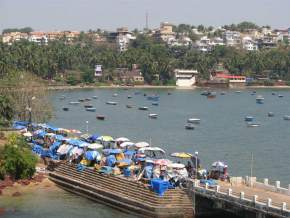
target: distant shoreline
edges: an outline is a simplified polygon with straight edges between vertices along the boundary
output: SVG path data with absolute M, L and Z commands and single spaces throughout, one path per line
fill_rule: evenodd
M 143 85 L 131 86 L 120 86 L 116 85 L 100 86 L 90 86 L 86 85 L 84 86 L 78 85 L 74 86 L 64 85 L 62 86 L 48 86 L 48 90 L 66 90 L 85 89 L 178 89 L 182 90 L 197 89 L 234 89 L 232 90 L 241 89 L 290 89 L 290 86 L 254 86 L 234 87 L 222 88 L 214 87 L 202 87 L 198 86 L 188 87 L 179 87 L 170 85 L 166 86 Z

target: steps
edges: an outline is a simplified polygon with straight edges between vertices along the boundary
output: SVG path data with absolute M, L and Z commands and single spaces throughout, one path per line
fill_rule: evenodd
M 99 198 L 103 198 L 109 202 L 113 206 L 119 205 L 123 207 L 128 207 L 128 210 L 138 211 L 138 213 L 145 214 L 155 217 L 193 217 L 192 208 L 192 203 L 190 198 L 184 190 L 180 189 L 171 189 L 165 192 L 164 196 L 160 197 L 143 184 L 132 180 L 132 179 L 121 176 L 110 176 L 99 174 L 93 170 L 86 168 L 83 172 L 78 172 L 75 165 L 70 165 L 62 162 L 54 171 L 49 174 L 52 181 L 53 181 L 64 187 L 65 186 L 67 190 L 71 188 L 74 194 L 76 189 L 83 194 L 84 193 L 91 196 L 98 195 Z

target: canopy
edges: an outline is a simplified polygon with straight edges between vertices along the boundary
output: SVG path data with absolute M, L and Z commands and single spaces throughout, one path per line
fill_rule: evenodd
M 79 146 L 83 144 L 84 143 L 86 143 L 82 141 L 77 139 L 69 139 L 67 140 L 66 140 L 68 144 L 74 145 L 75 146 Z
M 159 152 L 163 154 L 165 154 L 165 151 L 162 149 L 158 147 L 142 147 L 144 148 L 140 148 L 139 151 L 139 152 L 144 153 L 146 151 Z
M 61 155 L 68 154 L 69 152 L 73 147 L 72 145 L 64 144 L 62 145 L 58 148 L 57 153 Z
M 78 147 L 83 148 L 84 147 L 88 147 L 90 144 L 86 142 L 82 141 L 80 141 L 80 145 L 79 143 Z
M 100 160 L 101 158 L 101 154 L 100 156 L 99 152 L 95 151 L 87 151 L 85 154 L 85 158 L 88 160 L 93 160 L 97 159 Z
M 221 161 L 217 161 L 213 163 L 212 166 L 212 167 L 217 168 L 224 168 L 228 166 L 223 162 Z
M 122 148 L 129 147 L 136 145 L 132 142 L 127 141 L 129 142 L 124 142 L 120 144 L 121 149 Z
M 27 132 L 23 134 L 23 136 L 28 137 L 32 137 L 32 133 L 31 132 Z
M 183 152 L 177 153 L 179 152 L 175 153 L 172 153 L 171 155 L 172 157 L 183 158 L 191 158 L 192 156 L 192 154 Z
M 117 142 L 129 142 L 130 140 L 128 138 L 124 137 L 120 137 L 114 140 Z
M 134 144 L 136 145 L 135 146 L 138 148 L 149 147 L 150 146 L 149 143 L 145 142 L 138 142 Z
M 103 148 L 103 145 L 96 143 L 92 143 L 94 144 L 89 144 L 87 147 L 90 149 L 95 150 Z
M 82 148 L 75 147 L 70 151 L 70 155 L 75 155 L 73 154 L 82 155 L 84 151 L 83 150 Z
M 173 164 L 169 164 L 168 167 L 179 169 L 185 168 L 185 165 L 184 164 L 176 163 L 171 163 Z
M 120 149 L 103 149 L 103 153 L 106 155 L 114 154 L 118 154 L 122 153 L 122 150 Z
M 60 141 L 65 140 L 65 137 L 61 135 L 56 135 L 54 136 L 56 140 Z
M 61 144 L 61 142 L 57 141 L 55 142 L 50 146 L 50 150 L 52 151 L 58 148 Z
M 172 163 L 170 160 L 166 159 L 158 159 L 154 161 L 155 166 L 156 165 L 159 165 L 166 166 Z
M 98 140 L 107 142 L 114 141 L 113 137 L 109 136 L 100 136 L 96 139 Z

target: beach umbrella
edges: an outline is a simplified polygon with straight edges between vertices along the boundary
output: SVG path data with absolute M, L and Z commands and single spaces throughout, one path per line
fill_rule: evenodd
M 166 159 L 156 159 L 158 160 L 154 160 L 154 164 L 157 165 L 167 166 L 168 165 L 172 163 L 170 160 Z
M 82 148 L 74 147 L 70 152 L 70 156 L 75 155 L 73 154 L 82 155 L 84 151 Z
M 217 161 L 213 163 L 212 166 L 213 167 L 224 167 L 227 165 L 223 162 L 221 161 Z
M 100 159 L 100 154 L 96 151 L 88 151 L 85 153 L 85 157 L 87 160 L 91 160 Z
M 185 165 L 184 164 L 176 163 L 171 163 L 173 164 L 169 164 L 168 167 L 177 169 L 181 169 L 185 168 Z
M 57 153 L 61 155 L 67 154 L 73 147 L 73 146 L 68 144 L 64 144 L 62 145 L 58 148 Z
M 171 155 L 172 157 L 183 158 L 191 158 L 192 156 L 192 154 L 183 152 L 179 152 L 181 153 L 172 153 Z
M 122 153 L 122 150 L 120 149 L 103 149 L 103 152 L 105 155 L 118 154 Z
M 162 149 L 158 147 L 142 147 L 144 148 L 140 148 L 139 151 L 139 152 L 144 153 L 147 151 L 154 152 L 159 153 L 157 152 L 164 154 L 165 154 L 165 151 Z
M 98 139 L 99 135 L 97 134 L 93 134 L 95 135 L 91 135 L 88 139 L 94 141 L 96 141 Z
M 96 139 L 98 140 L 106 142 L 114 141 L 113 137 L 109 136 L 100 136 Z
M 124 142 L 120 144 L 120 147 L 123 148 L 130 147 L 136 145 L 132 142 Z
M 93 143 L 88 145 L 88 149 L 97 150 L 98 149 L 102 149 L 103 147 L 103 145 L 97 143 Z
M 61 141 L 65 140 L 65 137 L 61 135 L 56 135 L 54 136 L 56 140 Z
M 149 147 L 150 146 L 149 143 L 145 142 L 138 142 L 134 144 L 136 145 L 135 146 L 138 148 Z
M 23 136 L 28 137 L 32 137 L 32 133 L 31 132 L 27 132 L 23 134 Z
M 79 145 L 77 146 L 81 148 L 88 147 L 90 144 L 86 142 L 82 141 L 80 141 Z
M 90 135 L 86 134 L 84 134 L 79 137 L 86 140 L 90 138 Z
M 128 138 L 124 137 L 120 137 L 114 140 L 117 142 L 129 142 L 130 140 Z

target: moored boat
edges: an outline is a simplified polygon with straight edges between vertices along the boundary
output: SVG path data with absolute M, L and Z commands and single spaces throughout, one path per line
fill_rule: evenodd
M 111 101 L 107 101 L 106 104 L 111 105 L 117 105 L 117 102 Z
M 70 105 L 77 105 L 81 103 L 78 101 L 76 102 L 69 102 Z
M 94 112 L 96 111 L 96 108 L 92 107 L 90 107 L 85 109 L 87 110 L 85 111 Z
M 157 106 L 159 105 L 159 102 L 152 102 L 152 105 Z
M 258 123 L 248 122 L 247 125 L 249 127 L 258 127 L 262 124 Z
M 144 106 L 142 107 L 137 108 L 140 110 L 148 110 L 149 108 Z
M 130 99 L 133 97 L 130 95 L 128 95 L 127 98 Z
M 64 110 L 62 111 L 69 111 L 69 109 L 70 108 L 66 107 L 61 108 Z
M 115 93 L 111 96 L 116 97 L 119 95 L 116 93 Z
M 285 97 L 281 94 L 279 94 L 278 97 L 280 98 Z
M 98 115 L 97 114 L 96 119 L 101 120 L 105 120 L 105 116 L 103 115 Z
M 127 108 L 133 108 L 133 105 L 126 105 Z
M 93 108 L 93 105 L 84 105 L 85 108 Z
M 257 95 L 256 102 L 256 103 L 261 104 L 265 103 L 264 102 L 264 97 L 260 95 L 258 97 Z
M 289 120 L 288 121 L 290 120 L 290 115 L 286 115 L 282 118 L 285 120 Z
M 185 129 L 190 130 L 194 130 L 195 126 L 191 123 L 189 123 L 185 125 Z
M 192 123 L 199 124 L 201 120 L 202 119 L 196 118 L 190 118 L 186 121 L 189 123 Z
M 97 96 L 93 96 L 93 99 L 97 99 L 98 97 Z
M 150 117 L 148 118 L 156 119 L 158 116 L 158 114 L 152 113 L 151 112 L 148 116 Z
M 268 112 L 268 117 L 274 117 L 274 113 L 272 112 Z
M 160 97 L 155 95 L 151 96 L 149 96 L 148 95 L 147 100 L 154 101 L 158 101 Z
M 210 92 L 208 96 L 207 94 L 207 98 L 210 99 L 216 98 L 216 92 Z
M 254 119 L 254 117 L 252 116 L 246 116 L 244 120 L 247 122 L 252 122 Z

